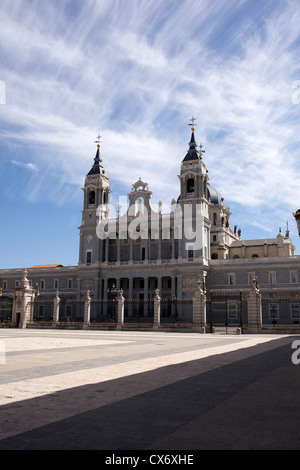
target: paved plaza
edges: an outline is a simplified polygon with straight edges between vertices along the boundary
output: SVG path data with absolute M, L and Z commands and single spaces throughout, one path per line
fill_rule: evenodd
M 168 332 L 46 330 L 16 329 L 0 329 L 0 344 L 6 356 L 0 365 L 0 450 L 16 449 L 123 450 L 153 450 L 262 449 L 300 449 L 300 366 L 292 362 L 292 343 L 300 337 L 279 335 L 225 335 Z

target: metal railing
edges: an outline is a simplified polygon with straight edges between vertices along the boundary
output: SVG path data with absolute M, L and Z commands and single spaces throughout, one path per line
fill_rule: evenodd
M 163 298 L 160 302 L 160 317 L 161 323 L 193 323 L 193 299 L 171 298 Z
M 117 323 L 117 299 L 101 300 L 96 300 L 92 299 L 91 304 L 90 323 L 96 324 L 97 323 Z
M 154 319 L 154 300 L 134 299 L 125 300 L 124 307 L 124 323 L 153 323 Z
M 300 325 L 300 297 L 296 295 L 294 296 L 288 296 L 272 294 L 272 296 L 262 296 L 262 324 L 266 326 L 274 325 L 274 327 L 279 326 L 295 326 Z
M 230 292 L 226 293 L 222 292 L 212 292 L 206 303 L 206 319 L 209 329 L 212 333 L 213 328 L 221 328 L 226 330 L 233 328 L 242 328 L 247 325 L 248 321 L 247 310 L 247 301 L 243 297 L 241 292 Z

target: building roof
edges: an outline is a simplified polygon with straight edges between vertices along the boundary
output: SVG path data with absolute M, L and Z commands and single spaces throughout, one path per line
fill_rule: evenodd
M 105 171 L 102 165 L 101 164 L 102 160 L 100 154 L 100 146 L 98 146 L 96 154 L 94 159 L 94 163 L 91 169 L 87 175 L 104 174 L 105 174 Z
M 225 207 L 226 205 L 224 199 L 219 192 L 208 183 L 207 185 L 208 193 L 208 198 L 209 200 L 212 204 L 221 205 Z
M 63 267 L 63 265 L 59 264 L 52 264 L 48 265 L 36 265 L 29 268 L 31 269 L 46 268 L 52 268 L 59 267 Z
M 271 244 L 277 245 L 278 243 L 278 239 L 276 238 L 272 238 L 270 239 L 263 239 L 243 240 L 232 241 L 231 247 L 237 247 L 245 245 L 246 246 L 255 246 L 267 244 L 268 245 L 273 245 Z
M 198 150 L 197 152 L 197 145 L 195 140 L 194 131 L 192 131 L 191 138 L 189 145 L 189 149 L 183 161 L 186 162 L 186 161 L 197 160 L 201 159 L 201 155 L 200 157 Z

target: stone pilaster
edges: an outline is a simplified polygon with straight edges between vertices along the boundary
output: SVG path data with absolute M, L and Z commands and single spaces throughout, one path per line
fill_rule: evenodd
M 60 300 L 59 293 L 60 292 L 56 291 L 56 295 L 54 299 L 53 314 L 53 319 L 52 326 L 54 329 L 59 321 L 59 314 Z
M 90 313 L 91 301 L 90 292 L 91 291 L 87 290 L 84 305 L 84 316 L 83 329 L 87 329 L 90 322 Z
M 248 322 L 247 333 L 258 334 L 256 333 L 261 333 L 262 329 L 262 310 L 261 295 L 259 289 L 258 283 L 256 278 L 251 281 L 252 285 L 252 288 L 247 298 L 248 318 Z
M 35 292 L 31 286 L 27 278 L 27 272 L 25 269 L 21 283 L 21 287 L 16 288 L 13 292 L 13 301 L 12 322 L 12 326 L 22 328 L 26 328 L 29 321 L 33 320 L 33 308 Z
M 124 324 L 124 305 L 125 299 L 123 295 L 123 291 L 122 288 L 119 292 L 119 294 L 117 300 L 117 307 L 118 311 L 117 312 L 117 329 L 120 330 L 121 330 Z
M 206 333 L 206 294 L 205 290 L 206 289 L 202 290 L 201 285 L 201 281 L 198 281 L 196 290 L 193 297 L 193 330 L 202 333 Z
M 156 289 L 155 291 L 156 295 L 154 298 L 154 317 L 153 328 L 154 330 L 158 330 L 160 325 L 160 303 L 161 299 L 159 295 L 159 289 Z

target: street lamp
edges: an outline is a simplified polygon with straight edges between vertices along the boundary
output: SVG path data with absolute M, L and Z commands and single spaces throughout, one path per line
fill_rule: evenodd
M 115 308 L 117 296 L 119 292 L 120 291 L 116 288 L 114 283 L 113 283 L 111 288 L 109 288 L 107 289 L 107 293 L 112 295 L 113 297 L 113 315 L 112 319 L 114 323 L 115 315 Z
M 177 304 L 176 299 L 177 301 L 176 295 L 173 291 L 171 294 L 171 317 L 173 322 L 175 322 L 177 317 Z

